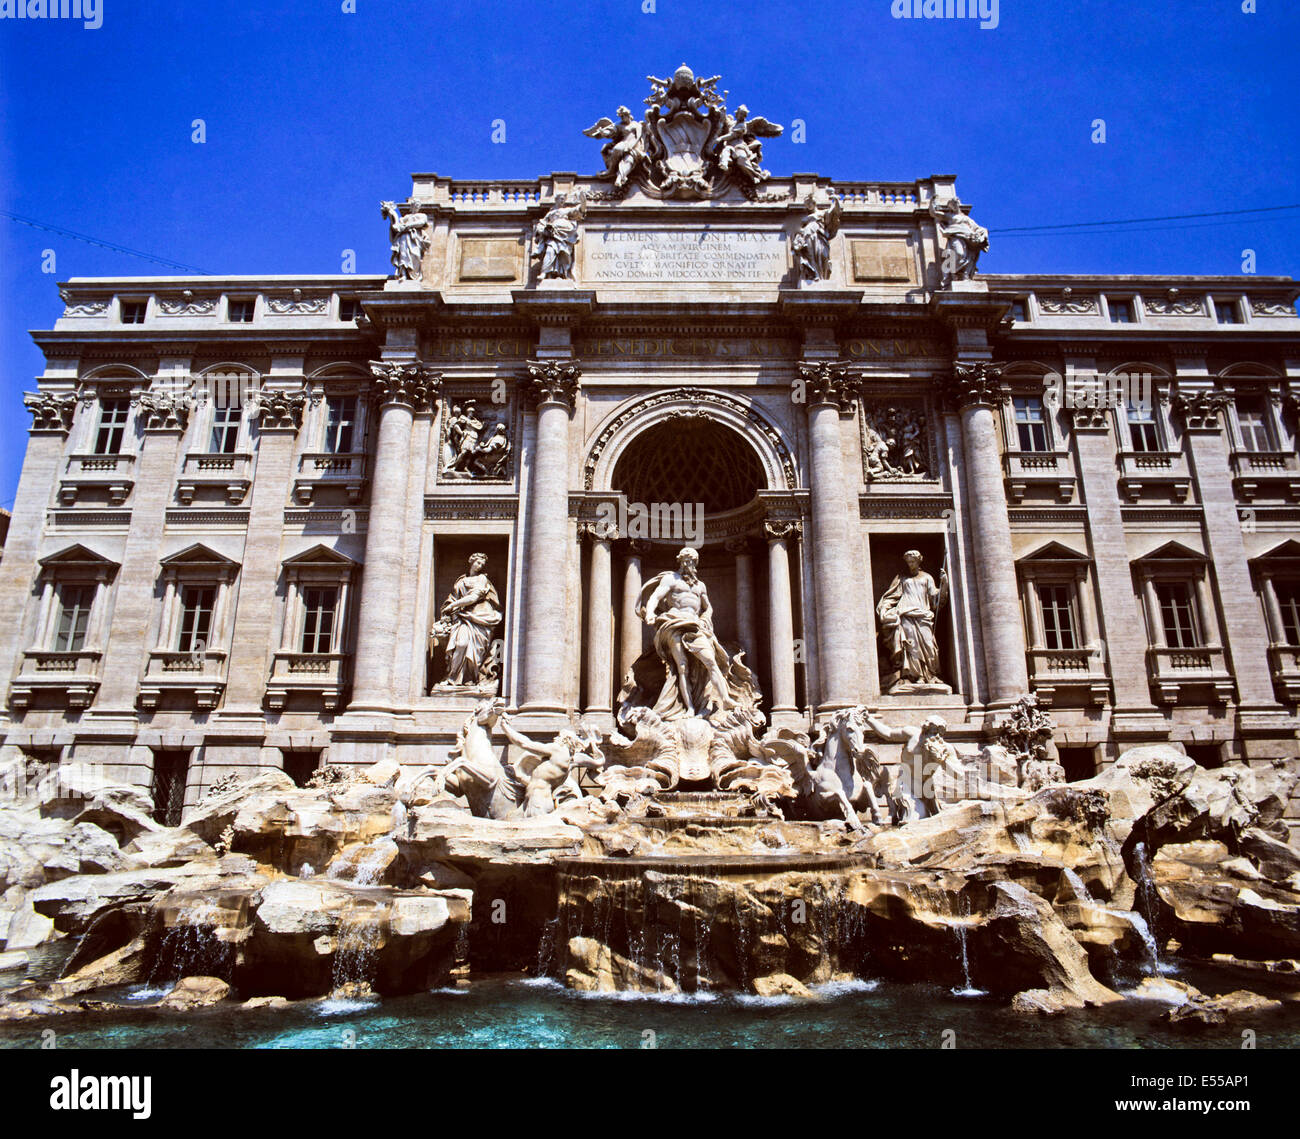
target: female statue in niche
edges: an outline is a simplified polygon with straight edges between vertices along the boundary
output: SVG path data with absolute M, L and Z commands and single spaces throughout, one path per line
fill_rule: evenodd
M 931 575 L 921 569 L 922 555 L 916 550 L 907 550 L 904 555 L 906 571 L 895 577 L 877 606 L 881 638 L 892 665 L 892 671 L 886 678 L 889 693 L 923 692 L 950 693 L 952 688 L 939 678 L 939 654 L 934 629 L 935 617 L 947 602 L 949 589 L 946 571 L 942 571 L 937 585 Z
M 488 560 L 485 554 L 475 553 L 469 557 L 468 572 L 457 579 L 431 632 L 431 639 L 434 644 L 445 640 L 446 675 L 437 688 L 496 686 L 498 661 L 491 649 L 494 630 L 503 618 L 496 589 L 483 571 Z

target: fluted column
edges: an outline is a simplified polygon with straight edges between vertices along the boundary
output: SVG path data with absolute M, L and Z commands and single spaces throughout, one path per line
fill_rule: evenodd
M 845 474 L 840 420 L 842 414 L 853 409 L 853 384 L 845 368 L 823 362 L 800 366 L 808 397 L 813 567 L 817 629 L 817 658 L 821 692 L 817 705 L 822 711 L 851 706 L 858 701 L 858 674 L 853 563 L 850 547 Z
M 613 614 L 610 541 L 600 523 L 590 530 L 590 551 L 587 598 L 587 712 L 592 713 L 608 713 L 612 706 L 611 694 L 612 682 L 611 671 L 613 644 Z
M 960 412 L 967 485 L 967 509 L 971 527 L 985 661 L 985 681 L 990 703 L 1010 703 L 1028 690 L 1025 637 L 1014 564 L 1011 555 L 1011 537 L 995 412 L 1006 398 L 999 371 L 989 364 L 956 364 L 947 393 Z
M 621 638 L 619 682 L 620 686 L 643 649 L 643 623 L 636 610 L 642 587 L 642 570 L 641 553 L 642 543 L 632 542 L 629 546 L 623 581 L 621 613 Z
M 767 523 L 765 527 L 769 550 L 769 655 L 772 684 L 772 712 L 796 712 L 794 631 L 790 568 L 787 538 L 798 533 L 798 523 Z
M 528 365 L 527 390 L 536 404 L 536 433 L 526 530 L 526 578 L 524 587 L 522 709 L 537 712 L 565 710 L 566 607 L 556 595 L 565 588 L 569 550 L 568 523 L 568 433 L 581 373 L 576 365 L 550 361 Z
M 437 399 L 441 375 L 417 363 L 376 362 L 370 366 L 374 377 L 372 393 L 379 416 L 363 574 L 360 591 L 354 671 L 353 710 L 390 710 L 400 697 L 394 688 L 394 662 L 399 624 L 406 500 L 414 411 L 428 407 Z

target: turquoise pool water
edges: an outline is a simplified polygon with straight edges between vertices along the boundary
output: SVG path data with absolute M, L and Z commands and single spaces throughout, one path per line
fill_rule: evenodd
M 1300 1048 L 1300 1003 L 1287 1002 L 1283 1010 L 1217 1028 L 1195 1030 L 1167 1025 L 1159 1018 L 1167 1004 L 1145 1000 L 1048 1018 L 1014 1013 L 1002 1002 L 930 986 L 864 982 L 821 989 L 818 1001 L 724 996 L 705 998 L 580 995 L 547 981 L 500 977 L 414 996 L 369 1002 L 308 1002 L 281 1009 L 217 1008 L 180 1016 L 146 1007 L 159 993 L 123 992 L 123 1011 L 0 1027 L 0 1048 L 32 1048 L 47 1027 L 56 1033 L 58 1048 L 564 1048 L 852 1047 L 877 1049 L 954 1047 L 967 1048 L 1240 1048 L 1242 1027 L 1249 1024 L 1260 1048 Z M 1295 979 L 1253 978 L 1253 989 L 1281 996 L 1295 987 Z M 1185 978 L 1210 993 L 1241 987 L 1231 979 L 1198 977 L 1190 972 Z

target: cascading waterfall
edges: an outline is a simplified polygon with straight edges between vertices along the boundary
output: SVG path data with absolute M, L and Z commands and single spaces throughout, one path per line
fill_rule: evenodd
M 174 921 L 164 932 L 147 983 L 149 989 L 169 987 L 185 976 L 213 976 L 228 980 L 232 973 L 234 958 L 231 945 L 216 938 L 216 927 L 221 923 L 221 911 L 213 901 L 205 899 L 191 899 L 182 905 Z
M 1132 915 L 1134 928 L 1143 939 L 1151 959 L 1151 974 L 1157 974 L 1175 971 L 1162 960 L 1158 926 L 1159 900 L 1151 873 L 1146 844 L 1139 840 L 1133 847 L 1133 867 L 1136 885 L 1136 910 Z
M 335 993 L 367 993 L 373 990 L 381 932 L 377 905 L 357 900 L 344 909 L 340 916 L 336 937 L 337 945 L 333 962 L 332 988 Z

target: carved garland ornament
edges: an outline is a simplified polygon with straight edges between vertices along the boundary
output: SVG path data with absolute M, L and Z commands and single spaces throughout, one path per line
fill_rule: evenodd
M 787 487 L 793 488 L 797 486 L 795 466 L 790 453 L 779 433 L 756 411 L 713 392 L 699 389 L 682 388 L 663 392 L 635 404 L 618 415 L 601 431 L 592 447 L 584 464 L 584 489 L 592 490 L 594 486 L 595 472 L 601 456 L 613 438 L 633 420 L 657 407 L 685 401 L 689 403 L 688 412 L 693 415 L 707 414 L 707 405 L 723 407 L 742 415 L 751 426 L 762 434 L 778 457 Z

